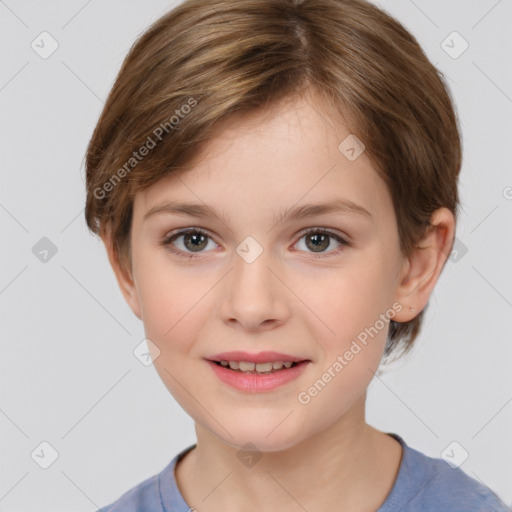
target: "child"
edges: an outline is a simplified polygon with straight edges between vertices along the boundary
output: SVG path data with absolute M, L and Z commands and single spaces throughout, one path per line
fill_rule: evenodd
M 365 0 L 187 0 L 154 23 L 136 42 L 123 64 L 88 147 L 86 220 L 90 229 L 101 236 L 123 294 L 135 315 L 142 320 L 155 368 L 172 395 L 195 421 L 197 443 L 183 450 L 159 473 L 136 486 L 102 511 L 115 512 L 228 512 L 245 510 L 389 512 L 394 511 L 504 511 L 508 508 L 491 491 L 459 469 L 414 450 L 397 434 L 382 432 L 365 423 L 366 390 L 383 358 L 408 352 L 419 332 L 425 308 L 453 245 L 459 200 L 457 184 L 461 163 L 461 140 L 452 102 L 442 75 L 432 66 L 414 38 L 394 19 Z

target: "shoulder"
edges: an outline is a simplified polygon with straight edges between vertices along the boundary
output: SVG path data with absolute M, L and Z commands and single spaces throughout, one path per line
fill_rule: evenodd
M 403 457 L 395 485 L 386 502 L 393 506 L 399 505 L 408 511 L 437 512 L 441 510 L 450 510 L 450 512 L 511 512 L 510 508 L 506 506 L 492 490 L 467 474 L 459 467 L 453 468 L 443 459 L 430 457 L 408 446 L 396 433 L 393 437 L 401 442 L 403 449 Z M 385 506 L 381 512 L 387 512 Z
M 158 489 L 158 484 L 159 474 L 150 477 L 140 483 L 124 493 L 114 502 L 102 508 L 96 512 L 140 512 L 144 511 L 159 512 L 164 512 L 160 505 L 160 501 Z
M 177 487 L 174 475 L 174 469 L 177 461 L 196 445 L 192 445 L 179 452 L 160 473 L 154 475 L 146 479 L 120 496 L 116 501 L 96 511 L 97 512 L 182 512 L 190 510 L 180 493 Z

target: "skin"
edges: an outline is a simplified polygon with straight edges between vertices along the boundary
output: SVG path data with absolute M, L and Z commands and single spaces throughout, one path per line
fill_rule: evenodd
M 337 148 L 351 132 L 342 119 L 334 119 L 314 91 L 300 99 L 224 121 L 190 167 L 164 179 L 135 197 L 131 239 L 132 269 L 122 269 L 112 250 L 108 228 L 101 234 L 125 300 L 144 325 L 146 335 L 161 352 L 152 349 L 156 369 L 169 391 L 195 422 L 197 445 L 176 467 L 177 484 L 187 503 L 198 511 L 287 510 L 342 510 L 375 511 L 386 500 L 396 478 L 403 450 L 396 440 L 365 423 L 366 390 L 382 358 L 388 328 L 387 324 L 307 405 L 299 402 L 296 396 L 310 387 L 349 348 L 353 340 L 397 302 L 401 307 L 392 319 L 401 323 L 410 320 L 424 308 L 441 272 L 453 240 L 455 220 L 447 208 L 438 209 L 431 218 L 434 227 L 408 259 L 400 253 L 396 218 L 389 192 L 365 153 L 351 162 Z M 270 392 L 252 393 L 238 391 L 221 382 L 203 359 L 226 350 L 274 350 L 312 360 L 300 377 Z M 342 196 L 369 210 L 372 220 L 355 213 L 337 212 L 289 221 L 275 221 L 282 211 L 306 203 L 323 203 Z M 168 200 L 209 204 L 224 220 L 161 212 L 142 219 L 152 208 Z M 194 252 L 194 241 L 182 236 L 174 240 L 173 247 L 191 258 L 177 256 L 160 243 L 171 233 L 196 226 L 205 229 L 210 237 Z M 351 244 L 344 247 L 332 237 L 315 252 L 314 235 L 304 236 L 305 228 L 329 229 Z M 249 264 L 235 250 L 247 236 L 252 236 L 264 251 Z M 236 453 L 250 441 L 263 456 L 251 468 L 241 463 Z

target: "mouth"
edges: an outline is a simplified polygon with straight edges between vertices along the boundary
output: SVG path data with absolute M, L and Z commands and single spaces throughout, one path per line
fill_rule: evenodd
M 241 361 L 222 359 L 218 361 L 207 359 L 206 361 L 213 371 L 213 374 L 225 384 L 240 391 L 250 393 L 257 393 L 270 392 L 287 384 L 300 377 L 312 361 L 308 360 L 286 361 L 268 361 L 257 363 L 250 361 Z
M 312 361 L 303 357 L 272 351 L 264 351 L 253 353 L 239 350 L 219 353 L 204 359 L 212 369 L 215 376 L 224 383 L 241 391 L 250 393 L 269 392 L 295 380 L 303 373 Z

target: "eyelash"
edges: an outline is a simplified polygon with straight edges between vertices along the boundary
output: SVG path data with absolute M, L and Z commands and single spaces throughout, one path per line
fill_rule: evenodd
M 193 253 L 187 253 L 175 248 L 172 244 L 172 242 L 181 236 L 193 233 L 201 234 L 213 240 L 209 233 L 200 228 L 188 228 L 172 234 L 166 237 L 162 240 L 161 245 L 165 247 L 170 251 L 179 257 L 180 257 L 190 260 L 193 258 L 198 257 Z M 337 254 L 345 250 L 346 246 L 350 248 L 351 244 L 334 232 L 324 228 L 309 228 L 304 232 L 303 232 L 298 241 L 304 237 L 311 234 L 327 234 L 341 244 L 338 248 L 326 253 L 311 253 L 314 258 L 324 258 L 326 254 L 328 255 Z

